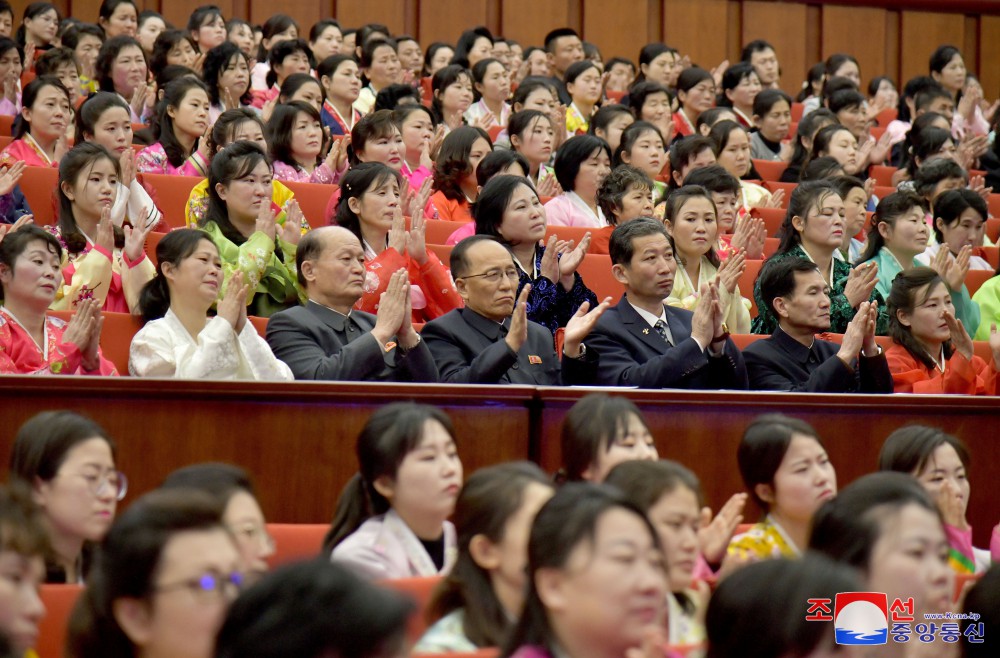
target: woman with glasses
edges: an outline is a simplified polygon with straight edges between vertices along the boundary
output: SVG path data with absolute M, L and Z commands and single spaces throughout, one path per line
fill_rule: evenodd
M 114 442 L 100 426 L 90 419 L 68 411 L 42 412 L 29 420 L 19 430 L 15 439 L 9 466 L 11 480 L 30 487 L 47 529 L 51 548 L 46 560 L 46 583 L 82 583 L 89 567 L 94 543 L 101 541 L 112 524 L 118 501 L 123 499 L 127 490 L 127 479 L 116 467 L 116 447 Z
M 267 558 L 275 553 L 275 542 L 267 531 L 264 516 L 256 497 L 253 484 L 248 473 L 240 467 L 223 463 L 200 463 L 179 469 L 169 474 L 160 489 L 192 489 L 210 494 L 222 507 L 222 521 L 234 536 L 243 564 L 243 572 L 248 585 L 254 582 L 268 571 Z
M 90 583 L 78 602 L 70 621 L 66 655 L 76 658 L 130 658 L 140 656 L 169 656 L 173 658 L 212 658 L 216 635 L 232 602 L 243 585 L 239 554 L 231 533 L 222 522 L 220 505 L 207 494 L 189 489 L 151 492 L 131 505 L 113 525 L 101 547 L 101 556 Z

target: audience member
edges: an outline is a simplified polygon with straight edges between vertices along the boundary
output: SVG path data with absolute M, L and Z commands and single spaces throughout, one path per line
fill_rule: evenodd
M 247 296 L 250 290 L 239 270 L 230 277 L 225 291 L 221 291 L 223 271 L 218 249 L 207 233 L 194 229 L 176 229 L 157 244 L 156 276 L 143 288 L 139 305 L 146 325 L 133 337 L 129 353 L 130 375 L 142 377 L 168 377 L 192 379 L 236 379 L 281 381 L 293 379 L 291 369 L 274 356 L 247 316 Z M 207 318 L 208 310 L 217 303 L 217 316 Z
M 72 125 L 73 116 L 69 93 L 60 80 L 54 76 L 42 76 L 25 85 L 21 101 L 20 119 L 13 131 L 13 139 L 0 154 L 0 166 L 9 167 L 20 161 L 29 166 L 48 167 L 58 167 L 61 159 L 67 151 L 67 128 Z
M 890 320 L 889 331 L 893 344 L 887 351 L 888 364 L 893 375 L 895 391 L 899 393 L 954 393 L 976 395 L 996 395 L 997 372 L 1000 367 L 1000 339 L 995 323 L 991 323 L 989 344 L 993 357 L 988 364 L 974 353 L 973 342 L 956 312 L 952 297 L 945 282 L 939 274 L 930 268 L 917 267 L 898 275 L 893 282 L 888 304 Z
M 462 465 L 458 456 L 453 426 L 449 418 L 437 408 L 411 403 L 394 403 L 379 408 L 369 419 L 357 440 L 356 449 L 359 469 L 342 492 L 334 519 L 324 545 L 324 552 L 332 551 L 332 559 L 371 579 L 385 579 L 448 574 L 456 559 L 456 528 L 447 520 L 453 513 L 462 482 Z
M 799 559 L 781 558 L 748 565 L 729 576 L 721 582 L 709 601 L 705 622 L 708 636 L 708 656 L 712 658 L 764 658 L 772 656 L 812 656 L 833 655 L 844 652 L 829 625 L 811 621 L 802 613 L 804 600 L 817 599 L 834 601 L 840 594 L 864 589 L 856 571 L 847 566 L 840 565 L 821 555 L 809 553 Z M 774 623 L 780 619 L 785 623 Z
M 606 142 L 591 135 L 581 135 L 570 138 L 560 145 L 555 157 L 555 176 L 564 193 L 544 203 L 548 223 L 554 226 L 600 228 L 607 225 L 607 221 L 597 203 L 597 194 L 601 184 L 610 171 L 611 153 Z
M 0 488 L 0 567 L 6 579 L 0 588 L 0 640 L 10 645 L 6 656 L 30 656 L 34 654 L 32 650 L 39 638 L 39 628 L 42 618 L 48 611 L 39 596 L 39 589 L 45 575 L 44 561 L 49 541 L 40 515 L 27 490 L 17 485 L 8 485 Z
M 613 468 L 620 463 L 633 460 L 656 460 L 658 456 L 655 440 L 641 412 L 635 404 L 626 398 L 599 393 L 584 396 L 570 408 L 563 423 L 560 445 L 563 466 L 557 474 L 556 479 L 569 482 L 582 481 L 602 483 Z
M 91 297 L 81 299 L 71 320 L 67 322 L 46 314 L 60 290 L 62 248 L 57 239 L 48 232 L 33 225 L 21 226 L 16 224 L 4 235 L 0 235 L 0 286 L 3 304 L 0 308 L 0 374 L 65 374 L 118 375 L 115 365 L 103 358 L 99 345 L 103 321 L 100 303 Z
M 501 654 L 505 658 L 544 658 L 560 654 L 574 658 L 590 655 L 626 656 L 644 647 L 657 647 L 657 651 L 665 652 L 666 633 L 663 627 L 667 593 L 667 569 L 656 531 L 642 511 L 613 489 L 587 484 L 571 484 L 564 486 L 543 506 L 534 520 L 528 545 L 528 589 L 523 610 Z
M 71 310 L 83 299 L 94 299 L 106 311 L 137 312 L 141 288 L 153 277 L 155 268 L 145 252 L 145 241 L 154 227 L 150 220 L 153 210 L 141 209 L 135 219 L 135 226 L 115 225 L 111 218 L 115 196 L 121 186 L 119 160 L 103 147 L 95 143 L 83 142 L 69 151 L 60 162 L 58 199 L 60 212 L 57 225 L 48 229 L 59 241 L 67 256 L 62 272 L 63 284 L 59 288 L 52 306 L 56 310 Z
M 379 301 L 377 315 L 354 309 L 355 304 L 361 299 L 365 282 L 365 264 L 364 251 L 357 237 L 344 227 L 323 227 L 312 231 L 303 237 L 296 254 L 298 279 L 308 298 L 305 307 L 294 307 L 276 314 L 268 321 L 267 338 L 276 355 L 287 363 L 298 379 L 362 381 L 437 381 L 437 370 L 429 349 L 412 326 L 410 282 L 404 269 L 394 272 Z
M 896 471 L 910 474 L 915 477 L 935 501 L 941 515 L 950 546 L 949 563 L 957 573 L 982 573 L 988 569 L 991 563 L 1000 561 L 1000 525 L 993 528 L 989 550 L 974 548 L 972 542 L 972 529 L 965 516 L 971 493 L 968 475 L 970 456 L 968 449 L 961 440 L 936 428 L 919 425 L 912 425 L 896 430 L 888 436 L 879 454 L 878 467 L 880 471 Z
M 588 343 L 601 354 L 602 367 L 598 371 L 595 384 L 609 386 L 638 386 L 642 388 L 682 388 L 701 389 L 724 388 L 747 389 L 747 376 L 743 359 L 724 326 L 717 281 L 711 281 L 701 285 L 699 301 L 693 312 L 665 305 L 664 301 L 670 294 L 677 265 L 665 228 L 658 220 L 640 218 L 619 226 L 612 233 L 609 250 L 614 278 L 625 287 L 625 294 L 616 306 L 608 311 L 596 324 Z
M 905 602 L 912 597 L 914 619 L 926 619 L 925 614 L 940 614 L 953 608 L 954 574 L 948 565 L 949 548 L 939 511 L 930 497 L 911 476 L 898 473 L 872 473 L 855 480 L 816 512 L 808 544 L 810 548 L 860 572 L 868 591 L 884 592 L 890 602 L 900 599 Z M 891 656 L 904 656 L 903 645 L 891 641 Z
M 882 295 L 875 289 L 879 275 L 878 266 L 871 262 L 853 268 L 846 262 L 836 259 L 833 254 L 842 245 L 844 233 L 844 203 L 837 190 L 832 184 L 824 181 L 800 183 L 792 194 L 781 231 L 781 241 L 776 254 L 768 260 L 774 263 L 789 257 L 805 258 L 816 265 L 830 291 L 830 332 L 843 333 L 862 302 L 867 301 L 877 304 L 879 314 L 876 329 L 876 335 L 885 335 L 888 330 L 888 315 Z M 759 278 L 754 287 L 754 293 L 758 314 L 752 323 L 752 332 L 760 334 L 773 334 L 779 323 L 771 306 L 763 300 Z
M 584 301 L 566 324 L 562 354 L 557 358 L 553 345 L 553 334 L 545 327 L 527 319 L 527 302 L 532 286 L 526 283 L 516 295 L 519 273 L 511 252 L 492 236 L 479 235 L 462 240 L 451 252 L 451 271 L 464 306 L 426 324 L 421 334 L 433 354 L 442 382 L 459 383 L 553 385 L 590 383 L 598 370 L 599 353 L 582 344 L 611 300 L 606 300 L 591 311 L 589 302 Z
M 208 180 L 208 208 L 199 225 L 211 238 L 218 249 L 225 276 L 219 290 L 227 288 L 229 279 L 237 272 L 241 272 L 249 289 L 247 296 L 247 315 L 265 317 L 299 303 L 305 295 L 299 288 L 294 269 L 296 247 L 301 238 L 302 214 L 295 202 L 288 204 L 285 222 L 278 228 L 277 208 L 272 199 L 272 169 L 267 157 L 257 144 L 239 140 L 224 148 L 213 157 Z
M 321 658 L 332 654 L 346 658 L 382 658 L 405 654 L 407 621 L 413 613 L 413 603 L 398 594 L 359 578 L 346 567 L 314 560 L 286 566 L 267 576 L 240 595 L 230 608 L 219 632 L 213 656 L 220 658 L 280 658 L 291 654 L 303 658 Z M 316 609 L 350 611 L 350 614 L 316 614 Z
M 462 305 L 461 299 L 441 262 L 433 250 L 427 248 L 425 234 L 426 226 L 422 210 L 426 205 L 429 186 L 426 181 L 412 206 L 413 212 L 408 229 L 403 217 L 400 189 L 405 184 L 396 169 L 373 161 L 352 167 L 341 181 L 342 193 L 337 207 L 336 224 L 347 229 L 359 239 L 364 250 L 366 270 L 364 292 L 356 307 L 370 313 L 376 312 L 382 292 L 386 292 L 393 273 L 401 269 L 408 273 L 413 321 L 424 322 L 441 316 Z
M 746 253 L 736 249 L 723 262 L 714 248 L 718 242 L 719 228 L 716 206 L 712 197 L 703 187 L 685 186 L 674 191 L 668 198 L 666 208 L 666 225 L 677 264 L 674 283 L 665 301 L 668 305 L 692 311 L 698 306 L 701 288 L 713 280 L 717 286 L 723 321 L 730 330 L 743 335 L 750 332 L 750 302 L 742 297 L 738 284 L 745 269 Z
M 134 503 L 118 518 L 102 544 L 92 580 L 81 595 L 68 624 L 67 655 L 76 658 L 129 658 L 152 654 L 201 658 L 213 657 L 215 638 L 229 606 L 243 585 L 239 554 L 232 536 L 221 519 L 221 507 L 210 495 L 197 491 L 173 490 L 150 492 Z
M 212 496 L 222 508 L 222 521 L 234 538 L 243 563 L 241 569 L 246 583 L 252 584 L 268 571 L 267 558 L 274 554 L 275 547 L 273 538 L 268 534 L 263 513 L 257 500 L 255 490 L 248 473 L 240 467 L 223 463 L 200 463 L 184 467 L 170 473 L 159 489 L 189 489 L 201 491 Z
M 759 277 L 761 296 L 773 312 L 779 323 L 771 337 L 753 342 L 743 350 L 752 389 L 837 393 L 893 393 L 893 384 L 885 354 L 875 341 L 878 310 L 875 304 L 862 302 L 855 316 L 848 325 L 840 345 L 815 336 L 830 329 L 830 304 L 829 288 L 815 264 L 808 260 L 797 257 L 766 263 Z
M 643 510 L 657 531 L 667 567 L 668 587 L 668 642 L 674 646 L 698 646 L 705 642 L 704 614 L 709 598 L 708 583 L 693 580 L 699 567 L 706 569 L 702 552 L 718 563 L 724 557 L 729 539 L 742 518 L 741 513 L 747 495 L 738 493 L 726 506 L 715 523 L 706 523 L 706 508 L 701 507 L 702 496 L 699 481 L 691 471 L 677 462 L 663 461 L 633 461 L 616 466 L 605 481 L 623 492 L 629 500 Z
M 114 519 L 117 503 L 123 499 L 127 491 L 127 479 L 115 466 L 117 454 L 115 443 L 100 426 L 88 418 L 69 411 L 48 411 L 35 415 L 21 426 L 14 439 L 9 462 L 10 482 L 30 489 L 48 536 L 47 552 L 45 556 L 46 582 L 77 584 L 90 580 L 95 544 L 103 539 Z
M 429 609 L 429 617 L 435 621 L 415 645 L 414 651 L 420 653 L 473 652 L 481 648 L 502 646 L 513 624 L 523 611 L 526 582 L 527 550 L 531 525 L 538 511 L 554 494 L 553 485 L 537 465 L 527 462 L 512 462 L 479 469 L 467 480 L 457 501 L 454 518 L 458 539 L 458 554 L 454 567 L 434 593 Z
M 576 271 L 587 253 L 590 241 L 586 234 L 576 246 L 572 240 L 559 240 L 557 233 L 546 241 L 546 211 L 530 183 L 522 176 L 501 175 L 495 177 L 484 186 L 473 209 L 477 234 L 492 236 L 512 252 L 519 277 L 515 297 L 519 296 L 523 288 L 530 284 L 531 290 L 527 300 L 527 316 L 530 321 L 543 325 L 552 333 L 565 326 L 584 302 L 588 302 L 591 308 L 597 307 L 597 298 Z
M 766 516 L 746 532 L 733 537 L 727 552 L 741 559 L 757 559 L 800 556 L 807 546 L 814 516 L 823 502 L 837 495 L 837 477 L 823 444 L 814 428 L 803 421 L 779 414 L 766 414 L 756 418 L 746 429 L 737 451 L 737 463 L 749 495 Z

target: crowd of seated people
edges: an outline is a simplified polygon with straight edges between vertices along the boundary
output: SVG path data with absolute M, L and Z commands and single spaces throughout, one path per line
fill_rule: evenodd
M 728 468 L 738 469 L 746 486 L 715 512 L 704 504 L 698 477 L 685 464 L 663 459 L 640 409 L 627 399 L 596 392 L 577 401 L 564 420 L 561 442 L 564 465 L 553 477 L 530 462 L 497 463 L 463 477 L 463 438 L 443 410 L 410 402 L 387 404 L 373 413 L 356 439 L 357 473 L 345 486 L 318 558 L 267 572 L 275 547 L 248 472 L 228 463 L 195 463 L 170 473 L 159 488 L 142 495 L 118 515 L 116 505 L 128 492 L 126 475 L 116 470 L 116 445 L 98 424 L 71 411 L 43 412 L 20 427 L 10 458 L 11 481 L 0 490 L 0 566 L 7 578 L 0 589 L 0 636 L 21 656 L 35 645 L 44 609 L 37 592 L 53 583 L 71 583 L 80 593 L 68 621 L 67 656 L 136 656 L 149 652 L 196 657 L 274 655 L 297 642 L 317 658 L 331 645 L 369 646 L 374 632 L 398 652 L 413 605 L 383 587 L 416 578 L 433 584 L 423 610 L 428 622 L 421 636 L 409 635 L 416 654 L 467 654 L 485 649 L 502 654 L 592 656 L 623 657 L 654 646 L 666 655 L 744 655 L 738 647 L 757 642 L 785 653 L 805 646 L 833 651 L 834 633 L 803 620 L 809 599 L 868 588 L 904 602 L 911 616 L 963 610 L 962 605 L 983 605 L 981 616 L 931 634 L 918 655 L 979 656 L 977 641 L 998 630 L 1000 523 L 991 530 L 988 548 L 976 548 L 967 515 L 971 490 L 967 472 L 972 457 L 963 441 L 934 427 L 911 425 L 890 433 L 869 473 L 842 488 L 816 428 L 780 413 L 760 416 L 747 427 Z M 743 526 L 749 499 L 765 514 L 757 524 Z M 911 655 L 893 639 L 894 656 Z M 774 599 L 775 586 L 796 599 Z M 721 621 L 719 607 L 735 617 Z
M 974 274 L 999 268 L 987 227 L 997 157 L 989 145 L 994 111 L 957 48 L 944 44 L 931 55 L 927 73 L 901 86 L 881 75 L 863 92 L 858 61 L 844 52 L 826 59 L 795 102 L 778 89 L 779 55 L 767 41 L 753 41 L 734 65 L 701 67 L 663 43 L 641 47 L 637 64 L 620 57 L 607 63 L 568 27 L 549 31 L 541 48 L 527 49 L 476 26 L 452 44 L 429 44 L 421 67 L 420 42 L 373 22 L 353 31 L 328 18 L 306 31 L 287 15 L 276 14 L 258 30 L 212 6 L 200 7 L 183 30 L 125 0 L 106 0 L 94 24 L 65 18 L 43 2 L 25 12 L 8 48 L 0 41 L 0 74 L 7 66 L 3 112 L 15 117 L 10 140 L 0 156 L 0 213 L 8 243 L 0 269 L 6 298 L 0 322 L 0 372 L 113 373 L 64 362 L 63 355 L 102 346 L 102 312 L 129 313 L 151 324 L 135 337 L 129 375 L 190 378 L 319 379 L 507 382 L 800 390 L 822 361 L 839 384 L 819 376 L 808 390 L 886 392 L 885 385 L 857 387 L 843 379 L 875 352 L 864 315 L 872 314 L 899 393 L 922 367 L 936 365 L 950 382 L 945 363 L 971 338 L 986 343 L 998 319 L 997 280 Z M 19 299 L 18 256 L 28 244 L 12 238 L 35 217 L 21 188 L 42 166 L 59 169 L 51 200 L 59 270 L 30 307 Z M 223 273 L 213 295 L 167 279 L 189 257 L 152 250 L 178 221 L 169 216 L 159 176 L 193 178 L 183 223 L 208 235 Z M 898 279 L 926 268 L 939 275 L 956 318 L 938 343 L 905 339 L 900 313 L 923 307 L 924 299 L 888 301 Z M 345 228 L 360 241 L 365 263 L 360 298 L 345 289 L 321 292 L 325 247 L 300 260 L 301 237 L 326 223 Z M 777 381 L 755 370 L 746 378 L 739 348 L 725 348 L 728 335 L 773 335 L 765 344 L 794 350 L 788 330 L 800 333 L 797 375 Z M 317 364 L 304 342 L 290 349 L 281 315 L 264 344 L 250 335 L 274 314 L 324 306 L 320 297 L 336 302 L 323 322 L 343 336 L 310 339 L 324 356 Z M 652 268 L 628 261 L 635 245 L 613 250 L 613 234 L 638 217 L 659 222 L 669 247 Z M 508 295 L 505 264 L 481 273 L 446 249 L 475 234 L 492 236 L 507 253 L 519 280 Z M 825 282 L 814 319 L 801 318 L 796 269 L 770 267 L 789 257 L 813 262 Z M 375 344 L 345 369 L 341 352 L 381 316 Z M 509 350 L 486 377 L 470 363 L 500 337 Z M 568 343 L 580 363 L 600 363 L 591 375 L 554 372 Z M 184 313 L 188 322 L 153 358 L 149 339 Z M 325 189 L 326 211 L 296 197 L 297 184 Z M 150 363 L 183 346 L 200 356 L 178 367 Z M 875 176 L 896 165 L 896 192 L 875 191 Z M 992 394 L 985 361 L 983 385 L 916 389 Z M 723 351 L 734 376 L 698 377 L 701 362 L 718 371 Z M 215 321 L 240 305 L 246 310 L 231 318 L 232 341 Z M 846 351 L 833 352 L 825 333 L 850 335 Z M 400 298 L 405 296 L 412 326 L 395 322 Z M 454 320 L 470 312 L 485 319 L 481 330 Z M 781 279 L 763 297 L 761 271 Z M 694 360 L 677 358 L 690 330 Z M 842 373 L 827 358 L 839 353 Z M 526 323 L 518 321 L 524 291 Z M 643 231 L 640 242 L 663 241 Z
M 996 395 L 1000 357 L 1000 278 L 990 185 L 1000 180 L 999 113 L 955 46 L 938 46 L 924 75 L 899 83 L 879 74 L 865 88 L 857 59 L 840 52 L 817 64 L 796 100 L 780 89 L 780 53 L 764 40 L 747 43 L 738 62 L 714 67 L 658 42 L 607 61 L 572 29 L 556 26 L 533 48 L 474 26 L 449 43 L 424 44 L 375 22 L 353 29 L 329 18 L 308 27 L 279 12 L 258 28 L 206 4 L 177 26 L 130 0 L 103 0 L 96 15 L 64 18 L 55 4 L 33 1 L 20 15 L 0 0 L 0 114 L 14 119 L 0 159 L 0 373 L 278 381 L 301 380 L 808 392 Z M 531 463 L 496 464 L 463 477 L 461 431 L 441 409 L 403 402 L 378 407 L 356 440 L 357 473 L 343 490 L 319 560 L 266 574 L 275 547 L 248 472 L 227 463 L 189 464 L 116 515 L 128 489 L 114 438 L 93 421 L 70 411 L 46 411 L 17 430 L 0 499 L 0 655 L 32 656 L 40 621 L 39 582 L 84 586 L 66 638 L 67 656 L 393 656 L 403 650 L 411 605 L 370 581 L 439 577 L 417 653 L 497 651 L 506 658 L 655 658 L 707 650 L 709 656 L 806 656 L 835 651 L 834 633 L 802 619 L 806 599 L 865 588 L 913 602 L 913 616 L 954 610 L 954 575 L 983 577 L 966 595 L 984 624 L 961 623 L 958 642 L 938 640 L 928 656 L 984 655 L 973 637 L 998 631 L 1000 525 L 976 548 L 968 518 L 970 453 L 960 439 L 930 426 L 899 428 L 884 443 L 876 472 L 840 488 L 818 428 L 779 414 L 762 415 L 746 428 L 731 466 L 746 485 L 715 513 L 704 504 L 696 465 L 664 460 L 638 406 L 603 393 L 585 397 L 567 415 L 561 437 L 562 470 L 550 476 Z M 109 335 L 104 323 L 116 313 L 136 318 L 133 336 Z M 130 340 L 127 369 L 105 358 L 109 340 Z M 764 513 L 758 523 L 740 528 L 748 500 Z M 316 605 L 352 610 L 321 624 Z

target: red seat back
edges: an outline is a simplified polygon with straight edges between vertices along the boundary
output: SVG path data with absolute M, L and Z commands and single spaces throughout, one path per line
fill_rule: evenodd
M 266 529 L 275 542 L 275 551 L 268 561 L 272 568 L 292 562 L 312 559 L 318 557 L 322 550 L 323 541 L 330 527 L 328 524 L 291 524 L 269 523 Z
M 40 597 L 45 607 L 46 612 L 39 625 L 39 638 L 35 649 L 40 658 L 63 658 L 64 650 L 69 617 L 80 595 L 83 591 L 83 587 L 76 585 L 54 584 L 45 584 L 41 586 Z
M 36 167 L 30 166 L 25 168 L 24 174 L 18 183 L 32 211 L 35 223 L 39 225 L 54 225 L 58 219 L 57 208 L 57 193 L 59 177 L 58 169 L 53 167 Z

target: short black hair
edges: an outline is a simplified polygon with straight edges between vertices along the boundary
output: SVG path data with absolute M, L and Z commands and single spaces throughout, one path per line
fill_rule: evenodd
M 988 204 L 981 196 L 967 188 L 951 190 L 942 193 L 934 202 L 934 234 L 939 245 L 944 243 L 944 235 L 936 223 L 939 218 L 946 226 L 951 226 L 959 222 L 961 214 L 971 207 L 985 222 L 989 216 Z
M 580 38 L 578 33 L 571 28 L 564 27 L 552 30 L 546 34 L 544 41 L 544 48 L 547 53 L 554 53 L 555 42 L 560 38 L 567 37 L 573 37 Z
M 609 145 L 602 139 L 592 135 L 585 134 L 572 137 L 564 142 L 559 148 L 556 153 L 554 169 L 557 180 L 564 191 L 572 191 L 575 186 L 575 180 L 583 162 L 590 158 L 596 151 L 603 150 L 607 155 L 610 163 L 612 156 Z
M 266 576 L 240 596 L 230 609 L 219 632 L 216 656 L 223 658 L 233 658 L 253 655 L 259 658 L 276 658 L 287 655 L 306 656 L 336 655 L 342 658 L 368 658 L 376 655 L 397 653 L 405 644 L 407 622 L 414 608 L 413 602 L 400 594 L 366 581 L 344 566 L 325 560 L 313 560 L 285 566 Z M 316 615 L 309 612 L 315 609 L 332 609 L 338 607 L 351 612 L 345 615 Z
M 756 39 L 745 45 L 741 52 L 741 61 L 750 62 L 753 54 L 769 49 L 774 50 L 774 48 L 768 41 L 761 39 Z
M 698 168 L 690 172 L 684 180 L 682 184 L 701 186 L 711 193 L 724 193 L 729 192 L 739 195 L 741 188 L 740 181 L 720 165 L 714 164 L 707 167 Z
M 670 240 L 663 223 L 655 218 L 644 218 L 635 219 L 617 226 L 612 233 L 609 244 L 609 252 L 612 264 L 619 264 L 625 266 L 630 266 L 634 254 L 634 248 L 633 243 L 634 239 L 659 234 Z
M 950 93 L 937 83 L 933 85 L 929 85 L 925 88 L 917 92 L 914 96 L 914 107 L 916 111 L 927 110 L 936 98 L 944 98 L 950 100 L 954 100 Z
M 773 311 L 773 301 L 777 298 L 787 298 L 795 292 L 796 284 L 795 273 L 800 272 L 805 273 L 819 270 L 816 264 L 807 259 L 799 257 L 789 257 L 781 259 L 767 259 L 759 275 L 760 292 L 766 308 Z

